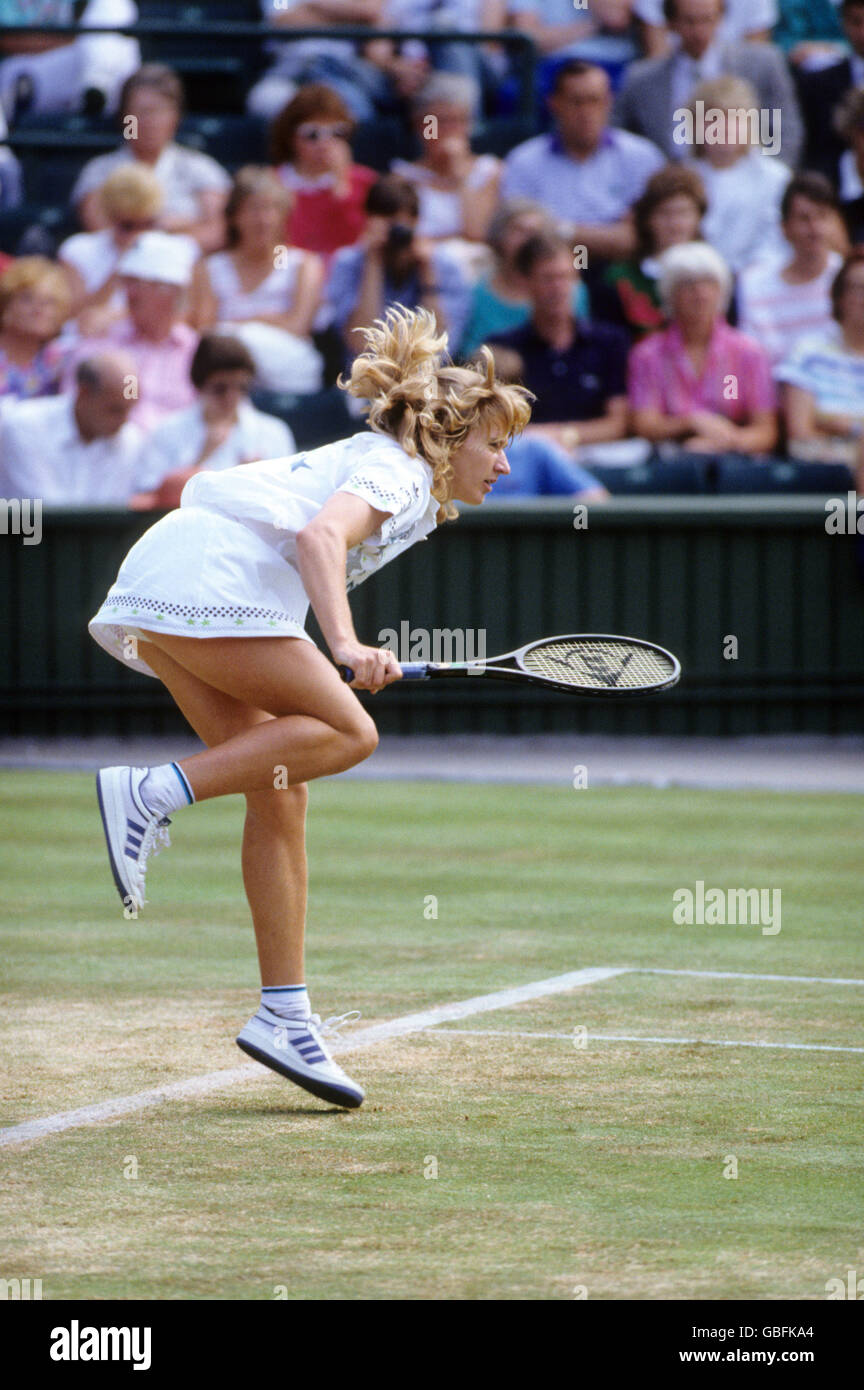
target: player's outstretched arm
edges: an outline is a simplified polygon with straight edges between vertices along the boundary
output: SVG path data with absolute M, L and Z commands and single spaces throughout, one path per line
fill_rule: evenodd
M 346 591 L 346 553 L 376 531 L 389 514 L 374 508 L 361 498 L 348 493 L 337 492 L 332 496 L 313 520 L 297 534 L 297 560 L 303 584 L 334 661 L 349 667 L 355 672 L 352 688 L 376 691 L 400 677 L 401 671 L 394 655 L 388 651 L 363 645 L 357 639 Z

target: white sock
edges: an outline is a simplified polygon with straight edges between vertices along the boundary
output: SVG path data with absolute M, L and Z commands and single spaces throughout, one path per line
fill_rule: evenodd
M 282 1018 L 304 1019 L 309 1017 L 311 1009 L 308 993 L 305 984 L 277 987 L 262 987 L 262 1004 Z
M 141 797 L 152 812 L 165 816 L 190 804 L 194 804 L 195 798 L 188 780 L 176 763 L 170 763 L 150 769 L 140 788 Z

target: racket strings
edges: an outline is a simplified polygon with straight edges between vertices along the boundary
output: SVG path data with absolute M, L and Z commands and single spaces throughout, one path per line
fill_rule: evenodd
M 594 640 L 541 643 L 525 652 L 521 663 L 527 671 L 560 682 L 596 689 L 629 689 L 653 686 L 668 681 L 676 670 L 669 657 L 660 651 L 626 642 Z

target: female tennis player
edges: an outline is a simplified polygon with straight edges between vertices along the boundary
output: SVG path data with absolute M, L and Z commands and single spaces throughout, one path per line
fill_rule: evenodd
M 261 1006 L 236 1039 L 242 1050 L 319 1097 L 349 1108 L 362 1104 L 364 1091 L 334 1062 L 321 1033 L 328 1028 L 310 1008 L 304 969 L 306 891 L 305 820 L 308 781 L 346 770 L 371 755 L 379 741 L 374 723 L 335 665 L 351 667 L 353 688 L 376 692 L 402 675 L 394 653 L 362 644 L 354 631 L 346 592 L 455 515 L 454 500 L 478 506 L 509 468 L 503 447 L 529 421 L 531 393 L 497 381 L 488 349 L 482 367 L 456 367 L 445 357 L 446 335 L 437 336 L 434 316 L 399 305 L 364 332 L 366 346 L 340 385 L 364 402 L 370 429 L 307 453 L 194 475 L 183 489 L 180 507 L 160 520 L 131 548 L 89 631 L 116 658 L 162 681 L 207 749 L 179 762 L 149 768 L 113 767 L 98 772 L 97 788 L 113 878 L 129 918 L 142 909 L 148 856 L 168 843 L 169 813 L 210 798 L 243 792 L 247 805 L 241 855 L 244 884 L 255 930 L 262 983 Z M 327 659 L 303 629 L 310 603 L 335 663 Z

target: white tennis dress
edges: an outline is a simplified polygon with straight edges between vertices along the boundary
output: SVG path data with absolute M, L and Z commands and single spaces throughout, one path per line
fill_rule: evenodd
M 126 639 L 144 629 L 197 637 L 288 635 L 312 640 L 304 629 L 310 603 L 296 561 L 296 536 L 336 491 L 352 493 L 390 515 L 372 535 L 347 552 L 346 583 L 349 590 L 434 530 L 439 503 L 431 494 L 433 471 L 425 461 L 409 456 L 392 437 L 366 431 L 308 452 L 194 475 L 184 487 L 179 508 L 155 523 L 129 551 L 106 598 L 88 626 L 93 638 L 112 655 L 145 675 L 155 675 Z

